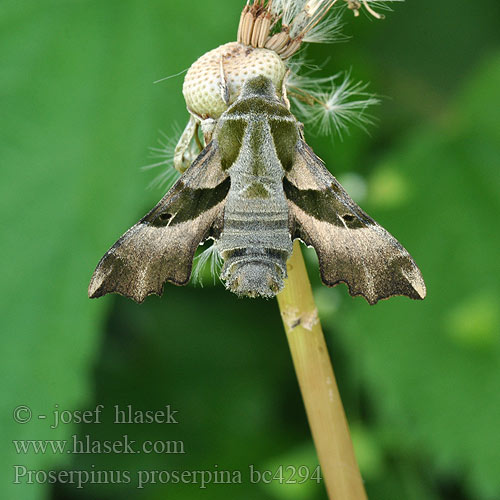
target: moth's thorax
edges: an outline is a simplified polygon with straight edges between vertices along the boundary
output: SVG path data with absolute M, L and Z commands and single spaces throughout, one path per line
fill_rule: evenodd
M 255 78 L 246 83 L 242 91 L 242 95 L 220 118 L 216 129 L 215 136 L 218 142 L 221 156 L 222 168 L 227 169 L 231 168 L 242 152 L 242 147 L 245 142 L 249 148 L 248 153 L 258 160 L 263 153 L 262 147 L 266 142 L 271 142 L 271 150 L 272 156 L 277 158 L 282 168 L 286 171 L 290 169 L 293 163 L 295 148 L 300 135 L 298 122 L 276 95 L 270 81 L 264 78 Z

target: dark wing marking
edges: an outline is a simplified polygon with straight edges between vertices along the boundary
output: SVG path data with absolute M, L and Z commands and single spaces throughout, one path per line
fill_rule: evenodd
M 184 286 L 189 280 L 191 274 L 193 257 L 197 247 L 217 226 L 221 225 L 225 200 L 230 184 L 230 178 L 221 170 L 220 157 L 216 144 L 211 142 L 157 205 L 143 218 L 123 235 L 101 259 L 92 277 L 89 287 L 89 297 L 94 298 L 114 292 L 127 296 L 140 303 L 150 294 L 161 295 L 165 281 Z
M 297 145 L 293 167 L 284 177 L 284 189 L 289 202 L 292 238 L 299 238 L 308 245 L 314 247 L 318 255 L 322 280 L 327 286 L 334 286 L 341 282 L 346 283 L 352 296 L 363 295 L 370 304 L 375 304 L 378 300 L 397 295 L 404 295 L 414 299 L 423 299 L 426 294 L 426 288 L 421 274 L 413 259 L 397 240 L 371 218 L 355 203 L 305 142 L 300 140 Z

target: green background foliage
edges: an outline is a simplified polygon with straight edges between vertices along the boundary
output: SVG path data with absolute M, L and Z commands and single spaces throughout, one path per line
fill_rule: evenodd
M 38 0 L 3 0 L 0 10 L 1 210 L 3 216 L 1 394 L 1 497 L 27 499 L 208 498 L 325 499 L 324 489 L 310 481 L 301 486 L 249 484 L 248 467 L 275 470 L 281 465 L 306 465 L 313 469 L 317 463 L 275 301 L 239 300 L 219 285 L 167 287 L 163 298 L 151 297 L 141 307 L 118 296 L 89 301 L 85 293 L 92 270 L 107 247 L 163 195 L 162 189 L 145 189 L 158 172 L 143 172 L 139 167 L 152 162 L 147 153 L 162 129 L 168 136 L 188 119 L 181 93 L 182 75 L 155 85 L 151 82 L 183 70 L 207 50 L 234 39 L 242 2 Z M 404 243 L 419 263 L 427 283 L 428 297 L 422 304 L 398 297 L 372 307 L 348 296 L 344 286 L 328 290 L 319 283 L 314 253 L 307 251 L 310 273 L 366 486 L 370 499 L 493 500 L 500 497 L 500 336 L 498 234 L 500 179 L 500 57 L 499 4 L 494 0 L 456 5 L 456 1 L 399 3 L 385 21 L 349 18 L 346 32 L 354 36 L 349 43 L 309 47 L 308 57 L 322 66 L 324 76 L 350 68 L 354 77 L 371 82 L 370 90 L 388 97 L 375 112 L 378 122 L 368 135 L 356 129 L 341 141 L 305 131 L 311 145 L 353 193 L 367 211 Z M 34 471 L 73 470 L 243 470 L 243 485 L 211 485 L 201 491 L 199 485 L 88 485 L 81 489 L 62 484 L 14 484 L 15 464 Z M 75 434 L 101 440 L 183 440 L 186 454 L 92 454 L 16 453 L 13 440 L 69 439 Z M 171 406 L 179 411 L 179 424 L 112 425 L 114 404 L 148 410 Z M 106 408 L 101 424 L 67 424 L 51 430 L 49 420 L 53 410 L 94 409 L 98 403 Z M 31 407 L 34 419 L 25 425 L 14 422 L 13 411 L 19 404 Z

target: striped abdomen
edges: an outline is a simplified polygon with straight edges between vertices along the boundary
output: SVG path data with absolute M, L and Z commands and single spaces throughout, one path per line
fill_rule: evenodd
M 241 202 L 238 210 L 228 210 L 227 204 L 224 220 L 224 229 L 217 244 L 219 250 L 225 261 L 221 277 L 225 281 L 228 288 L 239 295 L 272 297 L 283 288 L 283 281 L 286 276 L 286 262 L 292 250 L 292 246 L 288 226 L 288 211 L 286 204 L 280 211 L 274 202 L 272 206 L 265 203 L 253 207 L 246 202 L 244 206 L 249 210 L 241 210 Z

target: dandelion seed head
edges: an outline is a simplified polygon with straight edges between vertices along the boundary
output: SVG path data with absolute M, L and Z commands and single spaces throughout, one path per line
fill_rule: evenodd
M 227 109 L 228 103 L 223 100 L 221 93 L 221 83 L 227 86 L 230 105 L 236 100 L 245 81 L 250 77 L 263 76 L 269 78 L 277 89 L 281 88 L 283 79 L 286 72 L 286 67 L 279 55 L 268 49 L 246 47 L 236 42 L 232 42 L 221 46 L 207 53 L 197 60 L 189 69 L 184 80 L 183 91 L 188 109 L 196 115 L 210 117 L 216 119 Z M 225 82 L 221 82 L 223 73 Z
M 241 16 L 236 41 L 223 45 L 203 55 L 189 69 L 184 80 L 183 91 L 188 109 L 198 124 L 207 118 L 217 120 L 239 96 L 245 81 L 253 77 L 264 76 L 271 80 L 279 97 L 288 71 L 286 86 L 291 101 L 305 122 L 317 125 L 321 133 L 336 131 L 341 137 L 349 125 L 356 125 L 364 129 L 374 120 L 367 112 L 368 107 L 379 102 L 377 98 L 367 92 L 365 84 L 352 82 L 348 76 L 339 83 L 337 77 L 319 78 L 301 74 L 300 70 L 306 68 L 306 60 L 298 53 L 304 43 L 330 43 L 344 40 L 342 15 L 349 9 L 357 15 L 363 11 L 376 18 L 382 17 L 375 9 L 390 10 L 389 4 L 403 0 L 247 0 Z M 189 156 L 188 141 L 179 142 L 178 151 L 183 159 Z

